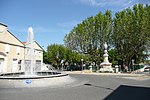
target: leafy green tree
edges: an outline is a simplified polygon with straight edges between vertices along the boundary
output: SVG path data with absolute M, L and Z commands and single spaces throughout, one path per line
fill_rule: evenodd
M 53 44 L 51 46 L 50 44 L 47 48 L 47 55 L 49 59 L 49 61 L 53 66 L 58 68 L 60 65 L 62 60 L 65 60 L 66 54 L 65 55 L 66 51 L 65 53 L 66 49 L 63 45 Z
M 122 57 L 122 61 L 123 61 L 125 65 L 129 66 L 131 64 L 131 60 L 134 59 L 136 63 L 140 62 L 143 58 L 144 60 L 146 56 L 144 53 L 146 50 L 147 52 L 147 47 L 150 35 L 149 26 L 150 22 L 149 24 L 148 12 L 147 12 L 142 4 L 138 4 L 140 5 L 134 5 L 133 9 L 128 8 L 122 11 L 115 14 L 114 23 L 114 32 L 112 36 L 112 38 L 114 45 L 114 49 L 115 47 L 119 55 L 123 56 Z
M 109 59 L 109 60 L 112 64 L 113 65 L 118 65 L 120 63 L 118 62 L 122 60 L 122 59 L 120 55 L 118 55 L 117 50 L 113 49 L 112 49 L 108 51 Z
M 99 13 L 94 17 L 93 16 L 89 17 L 86 19 L 82 21 L 82 22 L 72 29 L 70 33 L 66 35 L 64 41 L 65 41 L 65 45 L 72 50 L 77 52 L 83 55 L 87 54 L 90 55 L 91 58 L 89 59 L 95 62 L 99 59 L 100 59 L 100 54 L 98 54 L 98 52 L 101 53 L 100 51 L 104 51 L 103 50 L 103 46 L 104 42 L 112 42 L 111 41 L 111 39 L 109 38 L 112 33 L 113 26 L 112 21 L 112 16 L 110 11 L 106 11 L 105 14 Z M 107 43 L 109 44 L 111 43 Z M 100 50 L 98 51 L 96 50 Z
M 43 62 L 46 64 L 50 64 L 51 63 L 49 59 L 48 53 L 44 51 L 43 54 Z

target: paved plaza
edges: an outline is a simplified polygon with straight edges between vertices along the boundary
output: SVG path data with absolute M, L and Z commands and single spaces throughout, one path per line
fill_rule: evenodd
M 69 75 L 72 77 L 74 77 L 82 79 L 87 80 L 86 83 L 81 84 L 77 86 L 70 86 L 58 88 L 46 87 L 48 88 L 17 88 L 19 89 L 15 88 L 11 89 L 12 88 L 5 89 L 1 87 L 0 88 L 0 100 L 150 100 L 150 80 L 148 75 L 145 79 L 145 77 L 135 76 L 119 75 L 107 75 L 87 74 L 76 74 L 70 73 Z M 144 78 L 143 80 L 140 78 Z

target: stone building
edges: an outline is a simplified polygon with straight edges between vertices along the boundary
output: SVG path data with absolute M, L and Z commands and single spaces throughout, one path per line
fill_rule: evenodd
M 34 40 L 33 46 L 34 50 L 34 54 L 33 58 L 35 61 L 34 60 L 35 67 L 34 65 L 34 70 L 37 71 L 41 70 L 41 66 L 43 63 L 43 50 L 41 46 L 35 41 Z M 27 67 L 31 66 L 30 65 L 30 58 L 31 60 L 30 51 L 29 44 L 27 42 L 23 42 L 23 43 L 25 46 L 25 68 L 27 68 L 26 70 L 30 69 L 28 68 Z
M 27 46 L 26 42 L 22 42 L 9 31 L 7 25 L 0 23 L 0 73 L 11 72 L 15 72 L 24 71 L 25 69 L 25 63 L 30 62 L 30 60 L 28 56 L 28 52 L 29 50 Z M 34 42 L 35 58 L 34 56 L 37 65 L 40 66 L 42 64 L 43 60 L 43 50 L 41 46 L 36 42 Z

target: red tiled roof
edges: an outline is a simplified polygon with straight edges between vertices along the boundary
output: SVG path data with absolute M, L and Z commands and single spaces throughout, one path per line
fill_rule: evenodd
M 25 45 L 27 43 L 28 42 L 23 42 L 21 43 Z

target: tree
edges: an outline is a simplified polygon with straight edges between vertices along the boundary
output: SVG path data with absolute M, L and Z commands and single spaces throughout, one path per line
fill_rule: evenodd
M 50 64 L 52 62 L 49 61 L 49 57 L 47 52 L 44 51 L 43 54 L 43 62 L 46 64 Z
M 66 47 L 63 45 L 55 44 L 51 44 L 53 45 L 49 45 L 47 48 L 47 52 L 44 52 L 44 57 L 43 55 L 44 63 L 52 64 L 52 65 L 57 68 L 61 67 L 61 61 L 64 60 L 64 65 L 67 61 L 69 64 L 76 64 L 74 63 L 79 64 L 81 64 L 81 59 L 83 58 L 84 60 L 88 60 L 87 59 L 86 55 L 83 55 L 75 51 L 71 50 L 71 49 Z
M 102 50 L 103 52 L 103 46 L 104 42 L 107 42 L 109 45 L 111 41 L 111 39 L 109 38 L 112 33 L 113 26 L 112 21 L 112 16 L 110 11 L 108 10 L 104 13 L 106 14 L 98 13 L 94 18 L 93 16 L 89 17 L 86 19 L 82 21 L 83 22 L 77 25 L 77 26 L 72 29 L 70 33 L 66 35 L 64 41 L 66 46 L 72 50 L 82 54 L 86 54 L 90 55 L 92 61 L 96 62 L 100 57 L 100 53 L 99 55 L 98 52 L 101 53 Z M 98 50 L 100 51 L 97 51 Z
M 112 36 L 112 38 L 114 45 L 114 49 L 115 47 L 119 55 L 123 56 L 122 57 L 122 59 L 125 65 L 129 66 L 131 63 L 131 59 L 134 59 L 137 63 L 144 59 L 145 59 L 146 55 L 143 53 L 145 52 L 149 49 L 147 49 L 149 39 L 150 37 L 149 24 L 150 24 L 148 20 L 149 20 L 148 16 L 148 12 L 147 12 L 142 4 L 138 4 L 140 5 L 134 5 L 133 9 L 128 8 L 122 11 L 115 14 L 114 23 L 114 32 Z
M 50 44 L 47 48 L 47 54 L 49 61 L 54 67 L 58 68 L 60 65 L 62 60 L 65 60 L 65 57 L 66 53 L 65 55 L 66 51 L 65 53 L 66 49 L 63 45 L 53 44 L 51 46 Z M 46 59 L 45 57 L 44 59 Z

